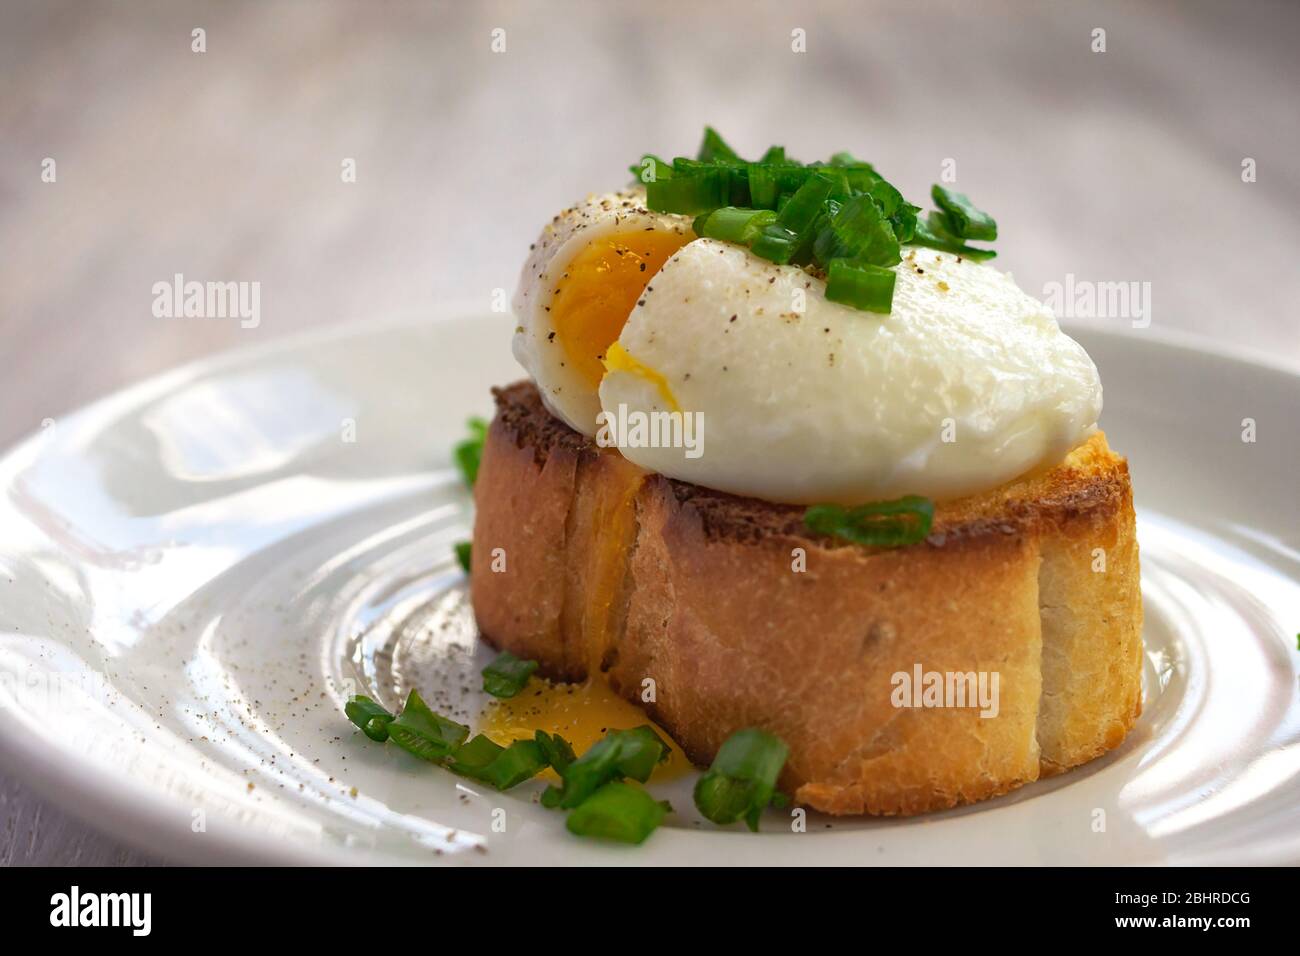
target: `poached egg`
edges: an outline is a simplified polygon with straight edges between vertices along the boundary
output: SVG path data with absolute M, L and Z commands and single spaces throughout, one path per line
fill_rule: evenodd
M 1049 310 L 994 267 L 927 248 L 903 247 L 890 315 L 865 312 L 825 299 L 825 282 L 801 267 L 776 265 L 739 246 L 694 236 L 689 218 L 647 211 L 641 190 L 590 197 L 552 219 L 533 248 L 513 302 L 517 323 L 513 353 L 535 381 L 549 410 L 579 432 L 596 438 L 602 415 L 673 413 L 696 416 L 700 440 L 693 456 L 680 447 L 620 445 L 623 456 L 646 469 L 722 491 L 779 502 L 856 504 L 914 494 L 946 500 L 992 488 L 1040 466 L 1054 464 L 1095 430 L 1103 396 L 1096 368 L 1082 347 L 1063 333 Z

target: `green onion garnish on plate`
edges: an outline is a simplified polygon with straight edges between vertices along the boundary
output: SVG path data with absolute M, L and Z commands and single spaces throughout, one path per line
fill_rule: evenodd
M 482 671 L 483 691 L 497 698 L 511 698 L 518 694 L 538 667 L 538 662 L 520 659 L 508 651 L 503 651 Z
M 994 257 L 993 251 L 969 246 L 965 240 L 989 241 L 997 238 L 996 222 L 963 195 L 936 184 L 931 193 L 940 210 L 919 221 L 920 207 L 912 204 L 870 164 L 841 151 L 826 161 L 806 164 L 787 158 L 783 147 L 771 146 L 756 163 L 743 160 L 712 127 L 707 127 L 696 159 L 679 157 L 668 163 L 649 153 L 630 169 L 646 187 L 646 205 L 654 211 L 693 216 L 696 235 L 748 247 L 753 254 L 775 263 L 818 268 L 827 274 L 827 298 L 864 311 L 889 313 L 894 289 L 874 270 L 889 269 L 900 262 L 902 245 L 910 244 L 951 252 L 977 261 Z M 845 259 L 852 268 L 831 268 Z
M 483 778 L 498 790 L 509 789 L 533 777 L 549 766 L 544 752 L 536 741 L 524 739 L 512 741 L 484 771 Z
M 567 739 L 538 730 L 532 739 L 516 740 L 504 747 L 481 733 L 469 738 L 469 728 L 432 711 L 413 689 L 400 716 L 394 717 L 368 697 L 356 695 L 345 703 L 346 715 L 376 741 L 390 739 L 413 754 L 461 776 L 505 792 L 551 767 L 561 776 L 561 787 L 549 786 L 540 799 L 544 807 L 569 810 L 566 826 L 571 833 L 635 844 L 643 842 L 672 808 L 626 780 L 646 782 L 658 765 L 669 759 L 669 746 L 649 725 L 610 731 L 578 759 Z M 759 817 L 768 805 L 785 805 L 785 797 L 774 788 L 789 751 L 781 740 L 759 729 L 746 729 L 727 739 L 709 771 L 700 778 L 695 789 L 695 803 L 706 818 L 722 825 L 744 819 L 751 830 L 757 830 Z
M 776 788 L 777 779 L 788 755 L 788 746 L 777 737 L 761 729 L 749 728 L 735 732 L 724 742 L 710 768 L 697 782 L 693 796 L 698 810 L 711 822 L 728 825 L 744 818 L 749 830 L 757 832 L 762 811 L 771 804 L 784 802 Z
M 641 844 L 659 825 L 672 807 L 665 802 L 656 800 L 644 790 L 631 784 L 615 781 L 604 784 L 567 815 L 566 828 L 576 835 L 601 838 L 632 844 Z
M 538 731 L 533 739 L 515 740 L 505 748 L 480 733 L 465 743 L 470 732 L 467 727 L 431 711 L 413 689 L 401 715 L 395 718 L 370 698 L 360 695 L 349 698 L 344 711 L 370 738 L 380 742 L 390 739 L 417 756 L 442 765 L 453 772 L 489 785 L 499 790 L 507 790 L 531 778 L 551 765 L 561 774 L 573 759 L 572 746 L 561 737 Z
M 646 724 L 631 730 L 612 730 L 561 772 L 562 787 L 549 786 L 542 796 L 542 804 L 547 807 L 569 809 L 577 807 L 607 782 L 629 778 L 645 783 L 658 764 L 667 760 L 670 752 L 667 744 Z
M 412 688 L 402 713 L 387 724 L 388 736 L 402 748 L 420 758 L 434 762 L 440 762 L 460 746 L 469 735 L 469 728 L 433 712 L 420 697 L 417 691 Z
M 533 740 L 515 740 L 507 747 L 502 747 L 481 733 L 454 751 L 447 760 L 446 767 L 457 774 L 486 783 L 499 790 L 507 790 L 531 778 L 546 768 L 548 763 L 541 747 Z
M 472 545 L 470 541 L 459 541 L 454 544 L 454 552 L 458 563 L 462 568 L 466 574 L 470 573 L 471 567 Z
M 484 735 L 478 734 L 452 752 L 447 759 L 447 768 L 461 775 L 476 778 L 482 775 L 491 764 L 505 749 Z
M 907 496 L 895 500 L 871 503 L 849 509 L 838 505 L 818 505 L 807 508 L 803 524 L 814 532 L 842 538 L 864 546 L 891 548 L 914 544 L 924 539 L 930 532 L 934 514 L 934 503 L 930 499 L 918 496 Z
M 345 704 L 345 715 L 371 739 L 381 743 L 389 738 L 388 725 L 394 718 L 392 714 L 368 697 L 363 695 L 353 695 Z
M 534 739 L 540 748 L 548 765 L 561 775 L 576 758 L 571 744 L 558 734 L 550 734 L 541 730 L 536 730 Z
M 454 446 L 454 458 L 467 487 L 473 488 L 477 477 L 487 433 L 488 424 L 483 418 L 473 417 L 466 422 L 470 437 Z

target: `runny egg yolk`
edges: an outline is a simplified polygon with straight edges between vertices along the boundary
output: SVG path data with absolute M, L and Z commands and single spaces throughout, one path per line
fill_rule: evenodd
M 567 361 L 593 389 L 598 388 L 606 371 L 603 360 L 609 347 L 616 342 L 632 310 L 652 278 L 670 257 L 696 236 L 688 230 L 653 229 L 607 236 L 594 240 L 571 260 L 551 299 L 550 318 Z
M 532 739 L 536 730 L 558 734 L 570 743 L 579 757 L 611 730 L 632 728 L 652 723 L 644 712 L 617 695 L 602 677 L 580 684 L 555 683 L 534 678 L 517 697 L 492 701 L 480 717 L 477 729 L 502 746 L 519 739 Z M 670 747 L 669 759 L 657 767 L 652 776 L 654 780 L 670 779 L 693 769 L 690 761 L 666 732 L 655 727 L 657 733 Z

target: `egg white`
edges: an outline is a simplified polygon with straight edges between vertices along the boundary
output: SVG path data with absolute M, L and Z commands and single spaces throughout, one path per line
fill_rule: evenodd
M 1041 464 L 1058 460 L 1093 431 L 1101 408 L 1101 387 L 1095 367 L 1082 347 L 1062 333 L 1050 312 L 993 267 L 926 249 L 907 249 L 898 268 L 891 315 L 866 313 L 825 299 L 825 283 L 796 267 L 774 265 L 737 246 L 703 239 L 690 243 L 668 261 L 631 315 L 618 341 L 631 356 L 664 376 L 683 411 L 702 413 L 705 437 L 702 454 L 690 458 L 679 448 L 623 448 L 624 455 L 644 468 L 720 490 L 782 502 L 850 504 L 914 494 L 945 499 L 994 487 Z M 599 389 L 603 408 L 651 411 L 664 408 L 660 391 L 635 373 L 613 371 Z

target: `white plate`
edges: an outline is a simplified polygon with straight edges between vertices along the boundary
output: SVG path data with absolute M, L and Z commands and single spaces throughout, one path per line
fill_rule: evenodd
M 1297 697 L 1300 561 L 1296 495 L 1300 376 L 1287 369 L 1207 351 L 1146 331 L 1121 335 L 1074 329 L 1103 372 L 1110 443 L 1130 457 L 1137 497 L 1146 613 L 1146 708 L 1138 726 L 1118 751 L 1086 767 L 978 806 L 907 820 L 811 820 L 804 834 L 773 810 L 759 835 L 704 825 L 690 815 L 689 780 L 668 788 L 681 812 L 638 848 L 607 846 L 569 836 L 560 816 L 535 805 L 535 784 L 504 795 L 484 790 L 356 733 L 340 712 L 346 693 L 361 688 L 391 704 L 412 683 L 445 707 L 472 715 L 479 702 L 459 689 L 488 656 L 476 644 L 450 545 L 468 534 L 469 500 L 447 462 L 468 414 L 489 412 L 488 386 L 519 378 L 508 351 L 509 321 L 501 316 L 462 316 L 291 340 L 178 370 L 71 414 L 0 461 L 0 752 L 6 764 L 79 816 L 147 850 L 185 861 L 447 863 L 1223 863 L 1300 862 L 1300 708 Z M 1257 442 L 1241 441 L 1246 418 L 1256 420 Z

